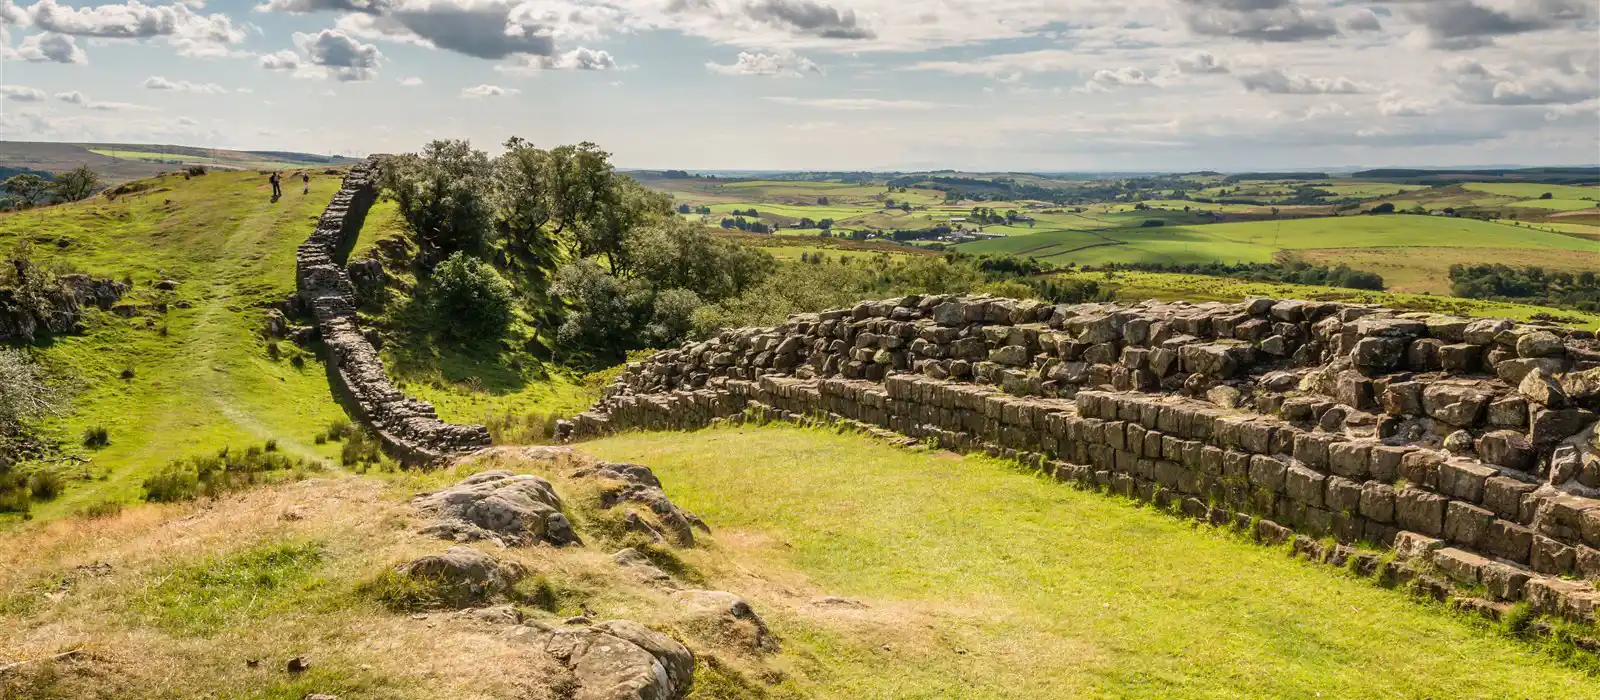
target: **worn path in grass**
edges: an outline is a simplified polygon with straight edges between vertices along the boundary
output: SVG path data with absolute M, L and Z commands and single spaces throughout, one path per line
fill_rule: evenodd
M 777 426 L 618 436 L 581 446 L 600 457 L 649 464 L 675 501 L 712 522 L 719 546 L 738 548 L 748 567 L 776 583 L 797 575 L 830 594 L 858 598 L 882 613 L 876 623 L 852 634 L 816 630 L 777 613 L 771 621 L 786 638 L 786 653 L 815 657 L 809 696 L 850 698 L 1271 697 L 1600 697 L 1600 682 L 1525 644 L 1502 636 L 1484 623 L 1449 613 L 1344 573 L 1289 559 L 1281 549 L 1266 548 L 1108 496 L 1080 491 L 1022 473 L 985 458 L 899 450 L 861 436 Z M 758 607 L 776 608 L 776 594 L 744 589 Z
M 287 361 L 297 351 L 284 342 L 284 359 L 272 360 L 260 335 L 266 307 L 293 293 L 294 254 L 338 185 L 334 176 L 314 178 L 310 196 L 292 190 L 274 204 L 260 174 L 217 172 L 187 180 L 179 174 L 149 181 L 150 190 L 109 201 L 103 198 L 0 217 L 0 247 L 29 240 L 36 256 L 61 261 L 102 277 L 133 277 L 139 304 L 152 301 L 151 283 L 166 278 L 179 283 L 165 314 L 149 307 L 133 320 L 97 313 L 85 335 L 58 338 L 40 353 L 43 360 L 65 374 L 78 376 L 80 386 L 68 415 L 47 429 L 69 445 L 89 426 L 107 426 L 112 444 L 87 454 L 89 481 L 74 481 L 61 499 L 35 506 L 34 516 L 47 518 L 105 498 L 136 500 L 142 479 L 174 458 L 276 440 L 282 449 L 305 456 L 331 456 L 337 447 L 312 445 L 313 434 L 343 413 L 331 396 L 322 366 L 308 353 L 301 368 Z

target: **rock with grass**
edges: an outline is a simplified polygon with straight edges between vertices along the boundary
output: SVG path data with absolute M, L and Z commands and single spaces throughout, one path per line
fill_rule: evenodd
M 765 622 L 742 597 L 729 592 L 704 590 L 685 590 L 673 594 L 672 600 L 685 624 L 691 629 L 717 641 L 755 653 L 776 653 L 779 649 L 779 641 L 769 630 Z
M 633 548 L 625 548 L 612 555 L 613 561 L 636 579 L 648 584 L 669 587 L 676 587 L 676 583 L 669 574 L 657 566 L 641 552 Z
M 693 683 L 695 658 L 688 649 L 668 636 L 631 621 L 612 620 L 590 625 L 581 625 L 553 628 L 539 623 L 516 627 L 509 633 L 512 640 L 535 645 L 562 663 L 571 675 L 554 683 L 573 700 L 674 700 L 685 697 Z
M 562 503 L 548 480 L 532 475 L 517 475 L 501 469 L 476 474 L 447 489 L 417 497 L 413 502 L 424 514 L 433 516 L 436 521 L 423 529 L 423 533 L 460 542 L 487 540 L 505 546 L 523 546 L 543 542 L 559 546 L 580 543 L 562 510 Z
M 527 574 L 520 564 L 502 561 L 470 547 L 456 546 L 441 554 L 425 556 L 397 568 L 398 572 L 414 582 L 428 587 L 442 605 L 457 608 L 483 606 L 509 596 L 515 583 Z
M 600 508 L 608 510 L 632 504 L 645 506 L 653 517 L 646 518 L 631 510 L 624 516 L 623 521 L 628 529 L 636 530 L 658 541 L 667 540 L 680 547 L 693 547 L 695 540 L 694 531 L 710 532 L 703 521 L 692 513 L 677 507 L 666 495 L 660 482 L 649 468 L 640 465 L 608 462 L 599 462 L 573 472 L 572 478 L 594 480 L 600 483 Z

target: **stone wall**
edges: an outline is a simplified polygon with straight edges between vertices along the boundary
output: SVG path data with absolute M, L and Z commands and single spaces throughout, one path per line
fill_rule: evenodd
M 482 426 L 449 424 L 440 420 L 431 404 L 406 397 L 392 384 L 371 341 L 360 328 L 356 311 L 355 290 L 347 271 L 336 258 L 351 243 L 376 197 L 377 159 L 373 157 L 351 169 L 308 240 L 297 251 L 297 299 L 315 318 L 325 351 L 334 390 L 364 424 L 371 428 L 391 454 L 405 462 L 428 464 L 490 445 L 488 430 Z
M 1398 572 L 1497 609 L 1523 599 L 1546 613 L 1593 621 L 1600 594 L 1600 448 L 1595 411 L 1600 408 L 1600 346 L 1589 332 L 1499 320 L 1475 320 L 1343 304 L 1253 299 L 1240 303 L 1051 306 L 1005 299 L 914 296 L 792 318 L 779 328 L 737 330 L 632 364 L 591 411 L 574 418 L 572 430 L 580 437 L 629 428 L 690 429 L 754 410 L 767 416 L 853 422 L 959 450 L 982 450 L 1044 468 L 1059 478 L 1144 499 L 1193 517 L 1252 528 L 1258 538 L 1301 545 L 1343 557 L 1357 556 L 1356 543 L 1395 548 L 1402 557 Z M 1323 537 L 1343 544 L 1323 548 Z

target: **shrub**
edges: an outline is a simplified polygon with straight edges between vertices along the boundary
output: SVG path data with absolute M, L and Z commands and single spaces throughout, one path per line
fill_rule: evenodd
M 40 470 L 33 473 L 28 480 L 28 490 L 33 500 L 40 501 L 47 501 L 55 499 L 65 490 L 65 481 L 59 474 L 49 470 Z
M 278 448 L 278 443 L 276 439 L 270 439 L 265 442 L 264 448 L 266 452 L 277 452 Z
M 14 435 L 20 433 L 25 425 L 31 421 L 54 413 L 59 407 L 60 395 L 49 383 L 45 370 L 31 359 L 27 352 L 21 350 L 3 349 L 0 353 L 0 435 Z
M 366 464 L 381 464 L 383 456 L 379 441 L 365 429 L 356 429 L 349 432 L 348 437 L 341 449 L 340 461 L 343 466 L 354 469 Z
M 109 445 L 109 432 L 107 428 L 103 426 L 92 426 L 85 430 L 82 437 L 82 444 L 86 447 L 92 449 L 98 449 Z
M 185 170 L 186 174 L 190 176 L 199 176 L 206 175 L 208 171 L 205 165 L 189 165 Z
M 339 441 L 343 439 L 352 432 L 354 428 L 349 420 L 341 417 L 331 421 L 325 432 L 325 435 L 328 441 Z
M 292 458 L 278 452 L 264 449 L 260 446 L 252 446 L 242 451 L 224 449 L 212 456 L 194 456 L 173 460 L 159 472 L 144 481 L 145 501 L 172 502 L 190 500 L 203 496 L 214 498 L 223 494 L 271 479 L 273 474 L 296 474 L 323 469 L 319 463 L 298 458 Z
M 458 251 L 435 269 L 428 294 L 435 321 L 446 334 L 458 340 L 498 340 L 504 336 L 512 321 L 514 297 L 513 288 L 489 264 Z
M 122 502 L 111 500 L 103 500 L 77 510 L 76 515 L 80 517 L 93 519 L 96 518 L 111 517 L 120 514 L 123 508 Z

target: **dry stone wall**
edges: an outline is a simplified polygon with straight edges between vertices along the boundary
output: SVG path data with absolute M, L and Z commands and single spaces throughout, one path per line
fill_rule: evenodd
M 392 454 L 409 463 L 431 463 L 488 446 L 491 438 L 484 426 L 448 424 L 439 419 L 431 404 L 407 397 L 392 384 L 371 341 L 361 330 L 356 312 L 356 291 L 346 270 L 337 259 L 340 250 L 347 248 L 377 196 L 378 160 L 374 158 L 352 167 L 309 238 L 297 251 L 297 294 L 300 304 L 316 318 L 335 390 Z
M 1494 319 L 1469 319 L 1332 303 L 1253 298 L 1238 304 L 1142 303 L 1056 306 L 987 297 L 910 296 L 795 317 L 777 328 L 736 330 L 632 364 L 594 408 L 571 423 L 578 438 L 623 429 L 691 429 L 755 410 L 767 416 L 852 422 L 961 450 L 982 450 L 1036 465 L 1063 479 L 1151 501 L 1196 518 L 1251 528 L 1264 541 L 1288 540 L 1336 559 L 1358 556 L 1357 542 L 1395 548 L 1404 560 L 1395 570 L 1442 591 L 1468 592 L 1489 607 L 1525 600 L 1545 613 L 1592 621 L 1600 601 L 1600 448 L 1595 411 L 1600 410 L 1600 346 L 1590 332 Z

